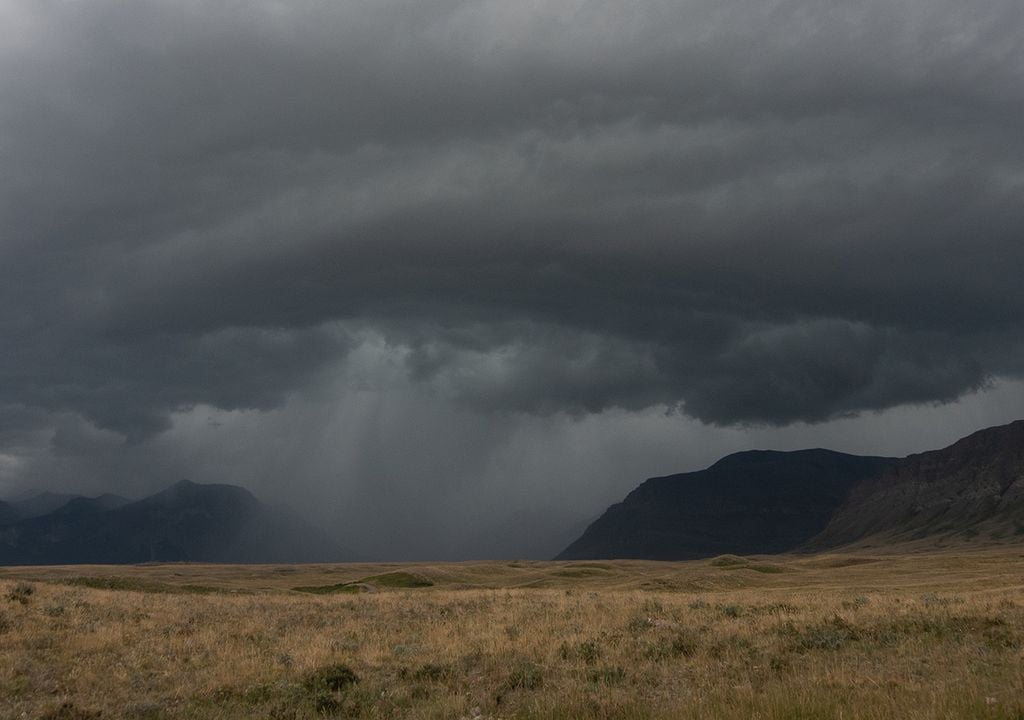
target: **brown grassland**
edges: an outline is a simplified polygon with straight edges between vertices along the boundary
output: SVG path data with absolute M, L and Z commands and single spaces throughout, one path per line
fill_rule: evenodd
M 692 562 L 510 562 L 380 565 L 234 566 L 165 564 L 121 567 L 0 568 L 0 717 L 5 718 L 671 718 L 1024 718 L 1024 546 L 983 549 L 747 558 L 726 557 Z

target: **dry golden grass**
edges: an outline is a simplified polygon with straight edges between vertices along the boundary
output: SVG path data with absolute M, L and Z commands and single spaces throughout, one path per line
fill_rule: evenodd
M 466 563 L 435 565 L 243 566 L 177 565 L 0 569 L 0 718 L 277 718 L 355 717 L 368 718 L 1024 718 L 1024 553 L 1019 546 L 978 551 L 877 555 L 844 554 L 688 562 Z M 389 588 L 386 580 L 369 580 L 378 592 L 314 594 L 291 588 L 338 585 L 401 570 L 432 581 L 431 587 Z

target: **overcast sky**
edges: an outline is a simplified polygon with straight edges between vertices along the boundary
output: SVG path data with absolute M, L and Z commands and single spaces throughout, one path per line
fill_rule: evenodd
M 164 1 L 0 0 L 0 495 L 28 486 L 139 496 L 179 479 L 237 483 L 308 513 L 365 558 L 553 555 L 578 527 L 648 476 L 698 468 L 733 450 L 824 445 L 853 452 L 900 455 L 944 445 L 972 430 L 1024 416 L 1024 7 L 1018 0 L 673 0 L 629 3 L 576 0 Z

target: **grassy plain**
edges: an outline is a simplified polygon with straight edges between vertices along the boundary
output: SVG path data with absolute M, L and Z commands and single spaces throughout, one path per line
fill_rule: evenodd
M 1024 720 L 1024 546 L 978 550 L 714 559 L 682 563 L 628 562 L 498 562 L 442 564 L 265 566 L 161 565 L 0 568 L 0 718 L 477 718 L 766 718 L 976 718 Z

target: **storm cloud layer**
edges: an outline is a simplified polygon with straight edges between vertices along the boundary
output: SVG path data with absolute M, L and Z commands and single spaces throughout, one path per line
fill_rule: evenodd
M 381 0 L 372 3 L 0 0 L 0 455 L 71 452 L 97 441 L 151 443 L 190 410 L 268 411 L 351 376 L 367 387 L 396 378 L 454 408 L 488 416 L 553 417 L 666 409 L 715 426 L 817 422 L 911 404 L 943 403 L 1024 374 L 1024 133 L 1024 6 L 1015 0 L 952 2 L 688 0 L 684 2 Z M 371 370 L 349 373 L 353 352 Z

